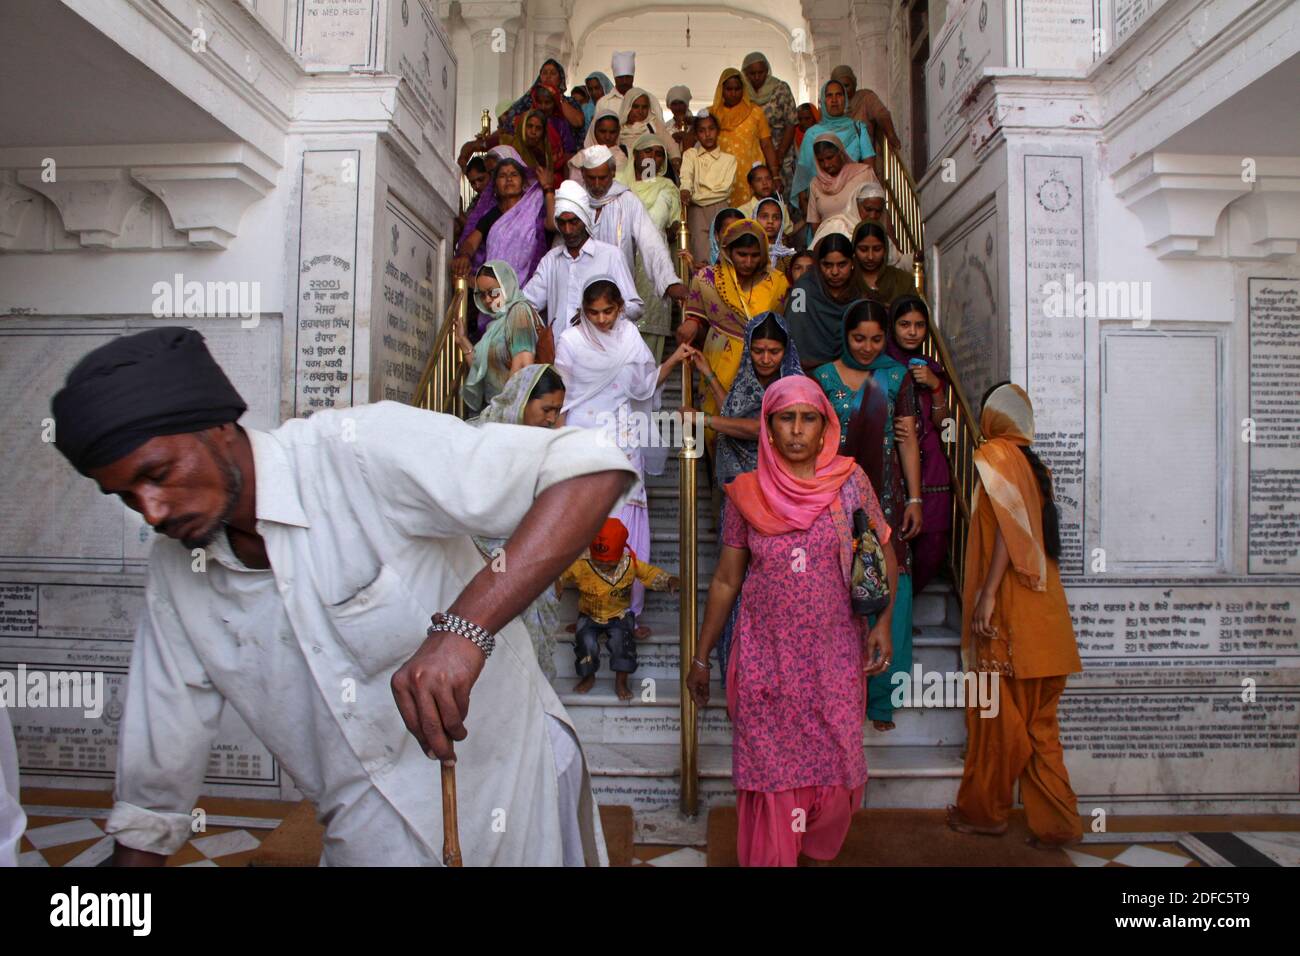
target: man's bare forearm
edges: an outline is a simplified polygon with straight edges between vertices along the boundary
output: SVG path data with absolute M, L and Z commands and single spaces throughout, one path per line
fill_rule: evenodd
M 448 610 L 495 633 L 525 609 L 545 588 L 550 587 L 595 537 L 613 506 L 634 477 L 626 471 L 606 471 L 580 476 L 557 483 L 539 495 L 512 536 L 505 542 L 503 560 L 490 561 L 472 580 Z

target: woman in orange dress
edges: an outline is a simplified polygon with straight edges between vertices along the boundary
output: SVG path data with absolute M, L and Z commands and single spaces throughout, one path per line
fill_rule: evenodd
M 962 646 L 963 670 L 977 672 L 985 700 L 966 706 L 968 741 L 964 772 L 956 803 L 948 808 L 948 825 L 959 832 L 996 836 L 1005 833 L 1017 780 L 1033 846 L 1046 849 L 1080 842 L 1082 831 L 1076 796 L 1071 788 L 1059 736 L 1057 706 L 1068 676 L 1082 669 L 1059 569 L 1060 534 L 1050 472 L 1030 447 L 1035 435 L 1032 405 L 1023 388 L 1006 382 L 993 388 L 983 398 L 980 427 L 986 440 L 973 455 L 979 478 L 973 497 L 964 578 Z
M 739 207 L 753 198 L 746 174 L 755 162 L 765 162 L 771 170 L 779 169 L 768 123 L 763 109 L 755 104 L 749 96 L 740 71 L 729 67 L 721 74 L 709 112 L 718 122 L 720 129 L 718 145 L 722 151 L 734 155 L 737 161 L 737 176 L 729 198 L 731 207 Z

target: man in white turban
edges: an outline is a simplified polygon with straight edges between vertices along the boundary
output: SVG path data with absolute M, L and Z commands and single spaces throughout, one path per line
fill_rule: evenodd
M 612 152 L 602 144 L 583 151 L 582 172 L 588 204 L 592 210 L 593 222 L 592 233 L 595 238 L 616 247 L 622 252 L 628 272 L 634 274 L 636 253 L 640 252 L 645 270 L 653 283 L 655 293 L 660 296 L 668 295 L 678 302 L 685 302 L 688 290 L 679 280 L 663 234 L 654 224 L 640 199 L 625 184 L 615 181 L 616 166 Z
M 608 107 L 621 112 L 624 95 L 634 86 L 635 61 L 635 51 L 615 51 L 612 56 L 611 71 L 614 77 L 615 89 L 604 96 L 600 102 L 601 108 Z
M 582 292 L 589 278 L 600 275 L 612 276 L 624 298 L 624 315 L 635 322 L 641 315 L 643 304 L 620 248 L 593 237 L 594 218 L 586 188 L 571 180 L 565 180 L 557 189 L 554 210 L 554 226 L 562 241 L 544 255 L 532 277 L 521 292 L 538 311 L 546 311 L 553 335 L 557 339 L 580 308 Z M 608 161 L 609 153 L 605 146 L 592 148 L 604 150 Z

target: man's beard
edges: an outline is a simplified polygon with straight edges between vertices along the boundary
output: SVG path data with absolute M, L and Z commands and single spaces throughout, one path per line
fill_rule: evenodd
M 222 472 L 226 495 L 226 503 L 219 517 L 210 525 L 200 530 L 195 536 L 181 540 L 185 547 L 191 549 L 205 547 L 213 541 L 217 534 L 227 523 L 237 506 L 242 490 L 242 473 L 234 462 L 226 460 L 217 454 L 215 448 L 204 436 L 200 439 Z

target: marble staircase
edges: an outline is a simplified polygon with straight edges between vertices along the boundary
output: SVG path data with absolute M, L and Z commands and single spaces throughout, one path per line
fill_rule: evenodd
M 573 635 L 562 629 L 557 635 L 555 689 L 571 715 L 589 761 L 597 802 L 633 806 L 638 843 L 705 844 L 705 823 L 710 806 L 735 802 L 731 779 L 731 730 L 716 664 L 710 702 L 699 714 L 700 812 L 688 819 L 678 811 L 680 764 L 680 654 L 677 595 L 650 593 L 640 622 L 653 630 L 649 637 L 638 642 L 639 667 L 630 682 L 632 701 L 618 701 L 605 648 L 594 688 L 586 694 L 575 693 Z M 896 729 L 882 734 L 866 723 L 863 734 L 870 775 L 865 801 L 867 807 L 939 808 L 953 800 L 961 771 L 965 721 L 961 709 L 912 706 L 896 712 Z M 956 602 L 946 581 L 932 583 L 915 603 L 914 661 L 928 671 L 948 672 L 959 667 L 959 635 L 951 625 L 958 620 Z M 652 535 L 651 562 L 673 573 L 678 572 L 678 464 L 674 450 L 663 475 L 647 479 Z M 699 612 L 701 619 L 719 545 L 703 462 L 698 466 Z M 577 619 L 577 594 L 565 591 L 562 620 L 566 625 Z M 678 382 L 670 380 L 663 407 L 677 408 Z

